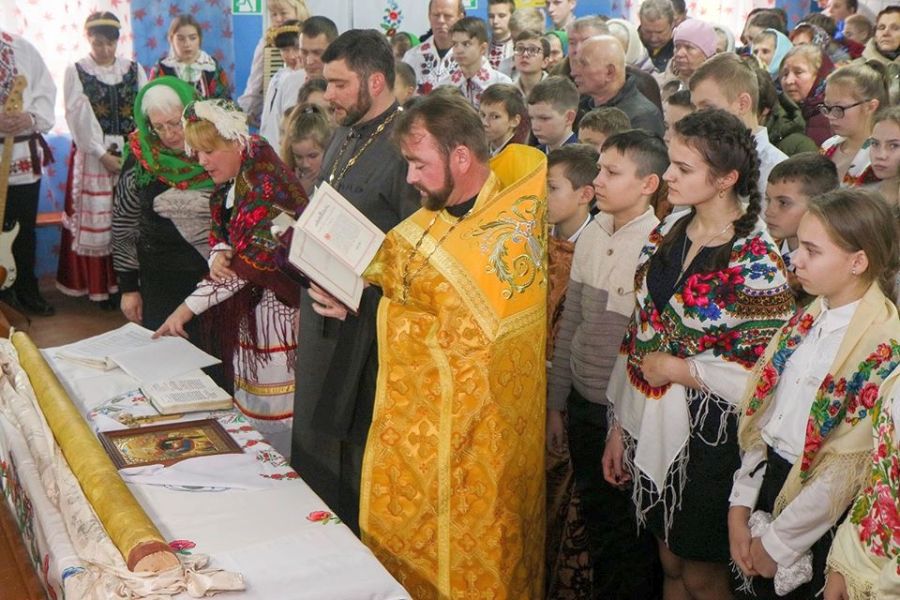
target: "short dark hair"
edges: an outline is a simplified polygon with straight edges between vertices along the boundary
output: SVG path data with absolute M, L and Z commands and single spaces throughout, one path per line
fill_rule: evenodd
M 299 33 L 291 31 L 283 31 L 277 34 L 274 39 L 274 46 L 279 49 L 295 47 L 299 46 Z M 283 26 L 297 26 L 301 25 L 300 21 L 292 19 L 285 22 Z
M 510 13 L 515 12 L 516 8 L 516 4 L 515 0 L 487 0 L 487 6 L 489 7 L 495 5 L 502 4 L 506 4 L 510 5 Z
M 528 95 L 527 103 L 531 105 L 543 102 L 549 103 L 557 112 L 564 113 L 569 110 L 577 110 L 580 97 L 576 86 L 569 78 L 561 76 L 551 76 L 537 83 Z
M 564 166 L 564 175 L 575 190 L 592 184 L 599 171 L 598 163 L 599 155 L 594 146 L 578 143 L 566 145 L 551 151 L 547 158 L 548 169 L 558 165 Z
M 524 143 L 527 139 L 530 131 L 528 115 L 524 97 L 519 88 L 512 84 L 498 83 L 490 86 L 484 90 L 480 102 L 481 106 L 496 104 L 502 104 L 509 117 L 520 116 L 520 122 L 513 136 L 513 143 Z
M 313 93 L 318 92 L 324 93 L 327 89 L 327 80 L 320 77 L 307 79 L 298 92 L 297 104 L 302 104 L 307 103 L 309 98 Z
M 471 38 L 475 38 L 482 43 L 488 43 L 489 40 L 487 27 L 484 20 L 477 17 L 468 16 L 460 19 L 450 28 L 450 33 L 463 33 Z
M 375 30 L 352 29 L 341 34 L 329 44 L 322 56 L 322 62 L 326 64 L 341 59 L 345 60 L 349 68 L 359 76 L 361 82 L 365 82 L 373 73 L 382 73 L 389 88 L 393 88 L 395 77 L 395 58 L 386 37 Z M 312 16 L 306 23 L 316 18 Z
M 583 116 L 579 124 L 579 129 L 585 128 L 600 132 L 608 136 L 631 129 L 631 124 L 630 119 L 626 113 L 619 108 L 605 106 L 592 109 Z
M 338 36 L 338 30 L 336 24 L 329 18 L 322 16 L 312 16 L 304 21 L 301 30 L 301 35 L 309 37 L 317 37 L 324 34 L 329 43 L 333 42 Z
M 399 79 L 404 85 L 413 87 L 417 86 L 417 78 L 414 69 L 408 64 L 398 59 L 395 63 L 395 79 Z
M 693 110 L 695 107 L 691 98 L 690 90 L 685 89 L 674 92 L 666 98 L 666 103 L 672 106 L 676 106 L 686 108 Z M 766 74 L 767 78 L 768 74 Z
M 762 9 L 751 17 L 748 22 L 748 25 L 758 27 L 764 29 L 773 29 L 787 35 L 786 22 L 779 13 L 771 9 Z
M 613 149 L 617 150 L 635 163 L 637 176 L 642 177 L 654 174 L 661 178 L 669 166 L 669 159 L 666 145 L 658 135 L 639 129 L 633 129 L 615 134 L 607 138 L 602 147 L 602 151 Z
M 541 48 L 543 57 L 546 58 L 550 55 L 550 45 L 549 40 L 544 37 L 544 35 L 537 31 L 529 29 L 525 29 L 515 36 L 514 43 L 517 43 L 521 41 L 539 41 Z
M 846 0 L 846 4 L 847 8 L 850 13 L 854 14 L 857 12 L 858 8 L 858 0 Z
M 837 170 L 834 162 L 817 152 L 810 151 L 796 154 L 775 165 L 768 175 L 768 183 L 777 183 L 783 181 L 795 181 L 801 184 L 802 193 L 811 198 L 838 188 L 839 184 Z
M 829 36 L 833 38 L 837 28 L 835 20 L 831 17 L 823 13 L 810 13 L 803 18 L 803 22 L 817 26 L 824 30 Z
M 393 133 L 393 138 L 399 146 L 415 125 L 422 125 L 435 139 L 439 149 L 444 157 L 448 157 L 457 146 L 466 146 L 478 160 L 485 163 L 490 159 L 490 153 L 482 122 L 474 107 L 462 96 L 447 94 L 430 94 L 419 101 L 412 103 L 399 114 Z
M 686 4 L 685 0 L 670 0 L 673 7 L 674 11 L 676 15 L 685 15 L 687 12 Z

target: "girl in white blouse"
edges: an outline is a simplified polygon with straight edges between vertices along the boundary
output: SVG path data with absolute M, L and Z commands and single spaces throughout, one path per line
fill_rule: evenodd
M 66 120 L 73 138 L 73 151 L 66 193 L 64 224 L 56 286 L 66 294 L 78 296 L 88 295 L 91 300 L 105 302 L 111 310 L 119 305 L 109 302 L 109 295 L 117 291 L 111 256 L 112 193 L 119 172 L 126 138 L 134 130 L 133 107 L 138 90 L 148 81 L 143 67 L 134 61 L 117 57 L 120 22 L 111 12 L 96 12 L 87 17 L 85 31 L 91 49 L 89 54 L 66 69 L 64 85 Z
M 866 478 L 871 441 L 871 415 L 879 386 L 900 362 L 900 319 L 889 294 L 900 260 L 900 231 L 887 203 L 880 196 L 859 190 L 837 190 L 814 199 L 797 232 L 800 244 L 794 260 L 797 277 L 807 293 L 819 296 L 810 306 L 796 315 L 772 341 L 755 369 L 756 378 L 742 402 L 739 439 L 743 453 L 741 468 L 736 472 L 730 500 L 729 534 L 732 559 L 746 578 L 737 593 L 739 597 L 806 599 L 818 597 L 824 585 L 825 561 L 835 528 Z

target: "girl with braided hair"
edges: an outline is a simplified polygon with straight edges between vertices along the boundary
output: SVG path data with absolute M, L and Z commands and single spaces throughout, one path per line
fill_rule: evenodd
M 758 189 L 759 163 L 752 135 L 738 118 L 721 110 L 707 109 L 686 116 L 677 122 L 669 146 L 670 167 L 663 176 L 669 187 L 669 201 L 678 209 L 654 230 L 641 254 L 635 279 L 636 306 L 606 391 L 615 419 L 603 458 L 604 477 L 612 484 L 631 487 L 639 522 L 656 535 L 664 571 L 664 598 L 729 599 L 728 495 L 733 474 L 740 464 L 737 442 L 737 408 L 752 368 L 772 337 L 793 312 L 794 303 L 778 251 L 759 216 L 761 200 Z

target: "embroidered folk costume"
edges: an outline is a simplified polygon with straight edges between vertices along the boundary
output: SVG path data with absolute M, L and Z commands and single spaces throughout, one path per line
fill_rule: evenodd
M 449 47 L 442 57 L 434 43 L 433 38 L 408 50 L 403 57 L 403 61 L 411 66 L 415 73 L 418 84 L 417 91 L 418 95 L 427 95 L 436 87 L 443 78 L 449 74 L 456 63 L 452 56 L 452 52 Z
M 754 379 L 745 396 L 739 430 L 739 440 L 744 456 L 742 472 L 753 468 L 756 483 L 748 482 L 749 477 L 736 477 L 736 490 L 740 482 L 757 491 L 761 498 L 750 507 L 771 512 L 774 518 L 770 532 L 762 536 L 763 544 L 782 569 L 788 567 L 808 549 L 812 551 L 813 571 L 811 585 L 797 590 L 796 598 L 810 598 L 824 587 L 823 568 L 831 537 L 831 530 L 858 494 L 867 475 L 871 456 L 871 419 L 880 385 L 900 363 L 900 320 L 894 303 L 884 296 L 877 283 L 873 283 L 853 311 L 832 361 L 813 398 L 790 398 L 793 404 L 811 401 L 805 422 L 803 444 L 796 443 L 799 453 L 783 479 L 772 507 L 764 505 L 765 471 L 780 461 L 772 452 L 784 459 L 789 450 L 779 439 L 786 435 L 771 435 L 769 422 L 779 404 L 776 392 L 796 350 L 827 335 L 828 323 L 818 323 L 830 312 L 820 297 L 804 311 L 798 312 L 772 341 L 754 371 Z M 829 356 L 827 349 L 815 350 L 814 356 Z M 811 377 L 808 369 L 801 369 L 800 376 Z M 810 536 L 805 534 L 806 528 L 814 533 Z M 768 453 L 769 465 L 763 464 Z M 775 422 L 775 430 L 783 426 Z
M 147 80 L 142 66 L 133 61 L 117 57 L 110 65 L 99 66 L 91 56 L 86 56 L 67 68 L 64 83 L 66 118 L 73 140 L 73 149 L 70 156 L 57 280 L 57 287 L 65 294 L 75 296 L 87 295 L 93 301 L 103 301 L 118 290 L 112 263 L 112 205 L 117 176 L 106 169 L 99 159 L 106 153 L 121 156 L 125 147 L 125 139 L 135 128 L 133 109 L 137 93 Z M 91 21 L 86 25 L 90 32 Z
M 468 102 L 478 109 L 480 105 L 480 99 L 485 89 L 497 83 L 512 83 L 511 79 L 506 75 L 492 68 L 486 58 L 482 58 L 481 69 L 471 77 L 467 78 L 460 67 L 456 65 L 452 66 L 448 73 L 439 80 L 438 85 L 452 85 L 459 89 Z
M 201 98 L 209 99 L 213 98 L 230 99 L 230 83 L 225 72 L 215 59 L 204 51 L 200 50 L 196 60 L 190 63 L 183 63 L 179 61 L 171 49 L 169 54 L 158 62 L 151 70 L 149 78 L 154 79 L 165 75 L 174 76 L 193 85 L 196 89 Z
M 874 447 L 870 448 L 867 472 L 868 477 L 847 518 L 837 530 L 828 559 L 828 569 L 842 574 L 850 600 L 878 600 L 900 597 L 900 491 L 900 433 L 897 428 L 900 421 L 900 367 L 883 382 L 879 395 L 872 408 L 871 418 L 873 426 L 872 435 Z
M 727 268 L 717 270 L 705 267 L 713 249 L 704 247 L 686 270 L 679 272 L 687 239 L 683 229 L 674 242 L 662 247 L 663 237 L 684 214 L 673 214 L 654 231 L 642 251 L 635 278 L 636 306 L 610 379 L 607 396 L 625 435 L 626 463 L 634 480 L 633 495 L 639 522 L 646 524 L 676 555 L 693 560 L 728 562 L 727 499 L 732 474 L 740 463 L 736 443 L 737 408 L 754 364 L 776 331 L 794 312 L 794 304 L 777 250 L 760 219 L 747 237 L 734 238 Z M 698 390 L 677 384 L 653 387 L 646 382 L 640 369 L 644 356 L 656 350 L 686 359 L 703 388 Z M 717 479 L 706 471 L 714 466 Z
M 870 139 L 866 141 L 855 155 L 847 171 L 843 176 L 841 182 L 841 187 L 855 187 L 877 185 L 880 181 L 873 172 L 869 153 Z M 833 136 L 823 142 L 820 149 L 820 153 L 831 160 L 838 151 L 845 138 L 841 136 Z
M 211 262 L 217 252 L 231 250 L 234 254 L 230 265 L 237 277 L 218 283 L 205 278 L 185 303 L 196 316 L 209 310 L 203 327 L 215 333 L 222 347 L 222 360 L 233 368 L 235 402 L 251 423 L 285 456 L 289 456 L 294 386 L 294 365 L 297 346 L 294 321 L 299 303 L 299 288 L 276 266 L 275 253 L 278 245 L 271 232 L 272 222 L 281 212 L 295 218 L 306 204 L 306 196 L 299 182 L 264 139 L 248 134 L 244 115 L 228 101 L 197 101 L 185 108 L 184 121 L 205 119 L 213 123 L 223 138 L 230 141 L 239 140 L 244 144 L 240 172 L 232 182 L 217 186 L 210 199 L 212 226 L 210 232 Z
M 8 185 L 8 192 L 5 219 L 7 223 L 19 222 L 20 230 L 12 246 L 12 253 L 17 269 L 17 278 L 12 288 L 20 300 L 40 299 L 37 282 L 34 272 L 36 247 L 35 224 L 38 207 L 42 168 L 53 159 L 41 134 L 49 131 L 53 127 L 55 119 L 54 106 L 57 91 L 46 65 L 35 47 L 24 39 L 0 30 L 0 107 L 4 107 L 13 88 L 15 76 L 22 74 L 27 80 L 23 95 L 23 111 L 31 115 L 33 123 L 31 129 L 17 135 L 14 139 Z
M 545 158 L 535 149 L 514 145 L 490 161 L 492 172 L 470 210 L 459 218 L 447 212 L 421 209 L 392 230 L 365 275 L 385 292 L 378 310 L 379 370 L 373 419 L 364 460 L 360 509 L 361 538 L 415 599 L 462 597 L 469 594 L 495 598 L 537 598 L 543 595 L 545 386 L 546 280 Z

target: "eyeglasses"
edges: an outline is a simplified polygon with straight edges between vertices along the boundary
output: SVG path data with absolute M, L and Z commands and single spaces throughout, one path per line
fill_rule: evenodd
M 818 109 L 821 114 L 838 119 L 842 118 L 847 110 L 865 103 L 868 100 L 863 100 L 847 106 L 836 105 L 830 106 L 823 103 L 818 104 Z
M 514 54 L 522 56 L 536 56 L 543 53 L 542 48 L 538 47 L 526 46 L 515 46 L 514 49 Z
M 159 124 L 152 124 L 150 128 L 152 132 L 158 136 L 170 132 L 179 132 L 183 130 L 181 119 L 176 120 Z

